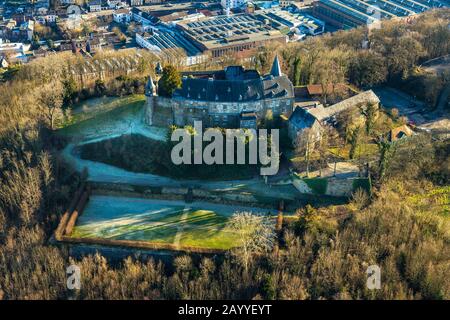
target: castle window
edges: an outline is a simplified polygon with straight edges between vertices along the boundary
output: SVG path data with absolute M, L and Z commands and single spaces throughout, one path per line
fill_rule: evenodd
M 215 98 L 215 100 L 218 101 L 219 99 L 218 95 L 216 93 Z
M 231 87 L 228 87 L 227 91 L 230 92 L 231 92 Z

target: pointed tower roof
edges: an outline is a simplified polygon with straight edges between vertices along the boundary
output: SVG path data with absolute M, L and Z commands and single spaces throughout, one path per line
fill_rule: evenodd
M 162 74 L 163 70 L 163 68 L 159 60 L 156 65 L 155 70 L 156 74 L 158 75 Z
M 277 77 L 282 75 L 279 59 L 278 60 L 278 55 L 276 55 L 273 62 L 270 74 L 275 77 Z
M 156 88 L 151 75 L 150 74 L 145 88 L 145 94 L 151 96 L 155 94 L 156 92 Z

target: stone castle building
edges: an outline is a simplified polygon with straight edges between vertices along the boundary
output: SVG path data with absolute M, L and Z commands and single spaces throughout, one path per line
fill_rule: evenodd
M 182 78 L 182 87 L 176 90 L 171 98 L 162 97 L 157 95 L 157 88 L 151 77 L 146 86 L 145 122 L 150 125 L 166 127 L 172 125 L 180 126 L 193 125 L 194 121 L 202 121 L 204 127 L 247 128 L 256 128 L 257 122 L 269 115 L 275 117 L 282 115 L 288 117 L 292 112 L 294 104 L 294 87 L 286 75 L 282 74 L 278 58 L 275 57 L 270 74 L 261 76 L 256 70 L 246 70 L 241 66 L 230 66 L 218 71 L 192 72 Z

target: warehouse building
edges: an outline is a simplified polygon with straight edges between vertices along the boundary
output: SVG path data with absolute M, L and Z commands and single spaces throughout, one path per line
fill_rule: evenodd
M 402 18 L 421 13 L 432 8 L 440 8 L 450 6 L 449 0 L 369 0 L 365 1 L 361 0 L 319 0 L 314 5 L 313 10 L 313 14 L 321 19 L 334 26 L 340 28 L 347 29 L 366 24 L 370 24 L 383 19 Z
M 270 21 L 261 21 L 254 15 L 244 13 L 230 16 L 219 16 L 200 19 L 197 21 L 184 21 L 177 23 L 177 26 L 184 36 L 197 46 L 203 53 L 210 53 L 212 57 L 219 57 L 228 54 L 260 47 L 271 41 L 276 41 L 283 43 L 287 43 L 287 37 L 274 27 Z

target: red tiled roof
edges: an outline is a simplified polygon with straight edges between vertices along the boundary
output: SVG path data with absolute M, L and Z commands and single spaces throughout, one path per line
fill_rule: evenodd
M 323 93 L 323 86 L 320 84 L 314 84 L 310 85 L 306 85 L 307 89 L 309 95 L 322 95 Z M 346 86 L 343 84 L 338 84 L 334 85 L 332 84 L 328 84 L 327 87 L 326 92 L 329 93 L 337 91 L 344 91 L 346 90 Z

